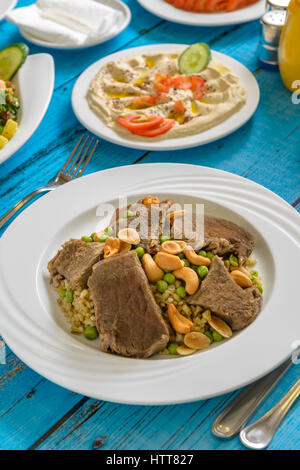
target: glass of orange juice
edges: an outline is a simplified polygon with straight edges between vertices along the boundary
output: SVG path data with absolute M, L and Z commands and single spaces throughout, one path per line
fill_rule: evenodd
M 300 87 L 300 0 L 291 0 L 287 9 L 287 13 L 286 20 L 281 32 L 279 46 L 278 55 L 279 69 L 284 85 L 291 91 L 295 91 L 295 89 Z M 296 80 L 299 80 L 299 84 L 295 84 Z

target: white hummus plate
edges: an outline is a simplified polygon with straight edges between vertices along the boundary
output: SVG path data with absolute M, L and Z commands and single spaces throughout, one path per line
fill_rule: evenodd
M 9 346 L 26 364 L 50 380 L 73 391 L 99 399 L 132 404 L 168 404 L 199 400 L 234 390 L 263 376 L 284 361 L 291 354 L 293 342 L 299 340 L 300 322 L 299 309 L 300 217 L 297 211 L 276 195 L 258 184 L 227 172 L 199 166 L 172 164 L 141 164 L 102 171 L 75 180 L 42 197 L 15 219 L 4 234 L 0 242 L 0 330 Z M 259 261 L 257 268 L 263 277 L 264 299 L 262 311 L 252 324 L 228 340 L 190 356 L 182 357 L 157 355 L 146 360 L 120 357 L 102 352 L 97 341 L 89 341 L 80 336 L 72 335 L 56 300 L 56 294 L 50 285 L 47 263 L 64 241 L 71 237 L 80 237 L 108 224 L 95 215 L 99 204 L 114 201 L 121 195 L 127 195 L 134 202 L 142 193 L 174 197 L 180 202 L 204 202 L 206 213 L 227 218 L 240 224 L 254 234 L 256 241 L 255 255 Z
M 266 5 L 265 0 L 260 0 L 256 3 L 247 7 L 232 12 L 208 13 L 195 13 L 176 8 L 164 0 L 137 0 L 140 4 L 143 7 L 150 12 L 166 20 L 187 25 L 202 26 L 215 26 L 228 25 L 248 22 L 261 17 L 266 12 Z
M 25 63 L 20 69 L 12 81 L 16 86 L 16 94 L 20 100 L 21 108 L 18 117 L 18 122 L 19 126 L 17 131 L 13 137 L 0 152 L 0 163 L 6 160 L 18 150 L 28 140 L 38 127 L 46 112 L 52 96 L 54 84 L 54 62 L 51 54 L 41 53 L 28 56 Z
M 185 49 L 188 45 L 176 44 L 158 44 L 138 47 L 121 51 L 105 57 L 94 63 L 83 72 L 75 83 L 72 94 L 72 106 L 75 114 L 83 126 L 96 135 L 116 144 L 131 148 L 149 150 L 174 150 L 193 147 L 211 142 L 221 138 L 231 133 L 239 128 L 249 120 L 258 106 L 260 94 L 257 82 L 253 74 L 243 65 L 234 59 L 228 56 L 212 50 L 212 57 L 217 59 L 236 74 L 247 91 L 247 100 L 244 106 L 237 112 L 221 123 L 201 133 L 179 138 L 167 138 L 158 141 L 144 140 L 135 140 L 134 137 L 128 137 L 118 133 L 106 125 L 90 108 L 86 99 L 88 88 L 93 78 L 104 64 L 110 61 L 116 60 L 148 52 L 165 51 Z

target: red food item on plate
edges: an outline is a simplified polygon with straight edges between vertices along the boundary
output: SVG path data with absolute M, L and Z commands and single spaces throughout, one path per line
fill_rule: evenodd
M 179 100 L 175 102 L 173 106 L 174 111 L 178 114 L 184 114 L 185 112 L 185 108 L 183 102 L 180 100 Z
M 167 3 L 172 4 L 176 8 L 184 10 L 198 13 L 202 12 L 209 13 L 222 12 L 220 11 L 229 12 L 234 11 L 245 7 L 257 2 L 259 0 L 165 0 Z
M 154 115 L 148 116 L 134 115 L 130 115 L 125 117 L 119 116 L 117 119 L 118 123 L 123 127 L 127 129 L 131 132 L 138 131 L 138 130 L 142 131 L 150 129 L 159 125 L 165 120 L 162 116 Z
M 170 130 L 173 126 L 175 122 L 173 119 L 164 119 L 163 123 L 157 127 L 151 129 L 143 130 L 135 132 L 134 133 L 141 136 L 150 137 L 155 137 L 159 135 L 163 134 Z

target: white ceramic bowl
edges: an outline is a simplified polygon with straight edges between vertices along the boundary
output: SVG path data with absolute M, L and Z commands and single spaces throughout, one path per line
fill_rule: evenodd
M 299 305 L 300 215 L 282 199 L 258 184 L 227 172 L 199 166 L 172 164 L 144 164 L 110 169 L 83 177 L 64 185 L 39 199 L 14 220 L 0 240 L 0 330 L 9 346 L 22 360 L 39 373 L 58 384 L 79 393 L 104 400 L 136 404 L 166 404 L 197 400 L 228 392 L 252 382 L 276 367 L 291 354 L 293 343 L 299 339 L 300 325 Z M 129 195 L 129 203 L 136 200 L 143 194 L 153 194 L 162 198 L 168 195 L 182 203 L 195 201 L 205 203 L 205 213 L 228 218 L 254 233 L 256 244 L 254 255 L 260 260 L 256 268 L 262 276 L 264 289 L 262 310 L 253 323 L 227 340 L 191 356 L 183 357 L 157 355 L 148 359 L 131 359 L 101 352 L 98 341 L 88 341 L 81 335 L 72 335 L 57 302 L 57 296 L 50 284 L 47 264 L 62 244 L 71 237 L 75 238 L 107 226 L 107 218 L 101 219 L 97 210 L 99 204 L 115 200 L 121 195 Z

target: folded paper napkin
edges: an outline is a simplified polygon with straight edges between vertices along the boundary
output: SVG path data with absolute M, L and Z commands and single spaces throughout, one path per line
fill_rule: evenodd
M 38 0 L 35 4 L 25 7 L 12 10 L 6 16 L 6 20 L 16 25 L 36 38 L 44 41 L 68 46 L 71 45 L 82 45 L 99 40 L 109 33 L 117 30 L 122 14 L 121 12 L 98 1 L 88 0 Z

